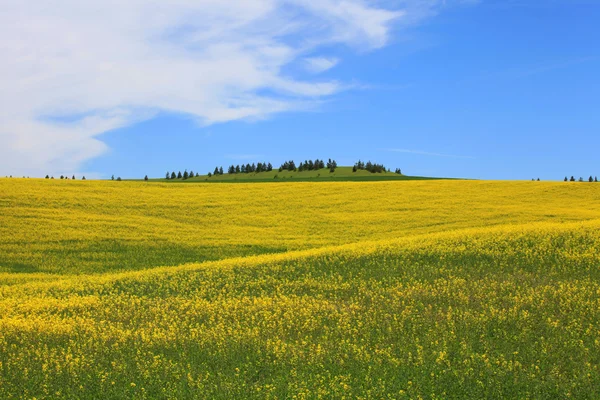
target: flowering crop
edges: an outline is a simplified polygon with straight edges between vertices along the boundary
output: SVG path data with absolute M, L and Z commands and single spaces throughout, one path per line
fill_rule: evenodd
M 508 398 L 596 398 L 600 396 L 600 189 L 591 184 L 443 181 L 411 182 L 199 185 L 0 180 L 0 349 L 0 398 Z

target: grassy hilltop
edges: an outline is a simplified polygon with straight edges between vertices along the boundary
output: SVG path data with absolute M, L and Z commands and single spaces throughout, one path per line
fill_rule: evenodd
M 600 398 L 600 186 L 593 183 L 536 182 L 494 182 L 448 180 L 368 182 L 292 182 L 207 185 L 180 185 L 140 182 L 0 179 L 0 398 L 137 398 L 528 398 Z
M 401 180 L 414 180 L 441 179 L 439 178 L 434 178 L 402 175 L 391 172 L 372 173 L 365 170 L 352 171 L 353 167 L 337 167 L 333 173 L 325 168 L 319 170 L 291 171 L 284 170 L 280 173 L 276 168 L 272 171 L 255 173 L 245 173 L 229 174 L 226 172 L 222 175 L 203 175 L 185 180 L 178 179 L 174 180 L 158 179 L 152 179 L 157 181 L 172 182 L 259 182 L 292 181 L 300 182 L 307 181 L 378 181 Z

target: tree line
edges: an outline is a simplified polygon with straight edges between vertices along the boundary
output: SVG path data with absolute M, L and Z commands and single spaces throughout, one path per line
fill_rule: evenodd
M 359 170 L 365 170 L 372 173 L 376 173 L 391 172 L 391 170 L 386 168 L 383 164 L 372 163 L 370 160 L 366 164 L 360 160 L 354 164 L 353 168 L 353 172 L 357 172 Z M 401 169 L 396 168 L 395 173 L 398 174 L 402 174 Z
M 55 179 L 54 176 L 45 175 L 45 179 Z M 70 178 L 67 176 L 61 175 L 59 179 L 64 179 L 68 180 Z M 76 180 L 76 178 L 74 174 L 70 179 L 75 180 Z M 86 177 L 84 176 L 82 176 L 81 180 L 86 180 Z
M 574 176 L 571 176 L 571 177 L 569 180 L 565 175 L 564 182 L 570 181 L 573 182 L 577 181 Z M 590 176 L 588 179 L 588 182 L 598 182 L 598 181 L 597 177 Z M 578 180 L 579 182 L 583 182 L 585 181 L 583 177 L 580 177 Z
M 180 170 L 178 173 L 172 172 L 167 171 L 165 177 L 166 180 L 182 179 L 187 180 L 187 179 L 200 176 L 198 172 L 194 173 L 193 169 L 188 172 L 187 169 L 186 169 L 183 174 Z M 147 176 L 143 179 L 147 180 Z
M 228 174 L 251 173 L 269 172 L 273 170 L 273 167 L 271 163 L 262 163 L 261 162 L 257 163 L 236 165 L 230 165 L 228 169 Z M 219 169 L 219 174 L 223 175 L 222 174 L 222 169 Z

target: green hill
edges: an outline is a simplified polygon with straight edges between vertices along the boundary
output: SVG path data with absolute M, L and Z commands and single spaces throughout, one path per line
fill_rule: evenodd
M 365 170 L 360 170 L 353 172 L 353 167 L 338 167 L 334 173 L 325 168 L 319 170 L 305 171 L 285 171 L 279 172 L 276 168 L 272 171 L 256 173 L 244 173 L 216 175 L 211 176 L 203 175 L 185 180 L 181 179 L 170 180 L 162 179 L 157 179 L 157 181 L 190 183 L 195 182 L 259 182 L 294 181 L 373 181 L 396 180 L 411 180 L 442 179 L 444 178 L 438 178 L 411 176 L 402 175 L 391 172 L 375 173 L 371 173 Z

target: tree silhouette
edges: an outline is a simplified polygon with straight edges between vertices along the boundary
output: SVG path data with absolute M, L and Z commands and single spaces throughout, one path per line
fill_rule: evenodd
M 148 177 L 149 176 L 145 175 L 144 180 L 147 181 L 148 181 Z

